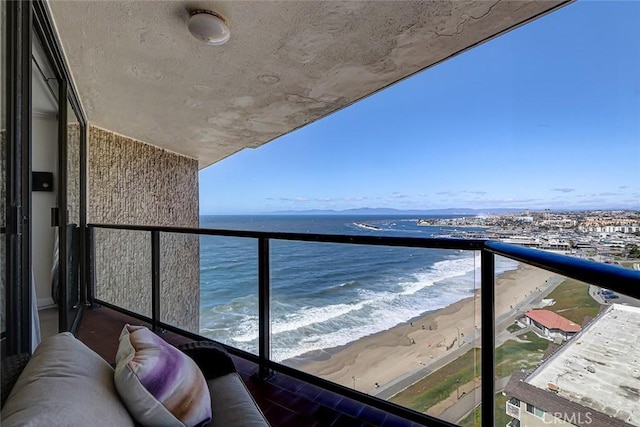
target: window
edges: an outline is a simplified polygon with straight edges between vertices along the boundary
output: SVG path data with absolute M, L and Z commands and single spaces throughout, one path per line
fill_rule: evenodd
M 540 418 L 543 418 L 544 416 L 544 412 L 542 409 L 538 408 L 533 405 L 529 403 L 526 403 L 526 411 Z

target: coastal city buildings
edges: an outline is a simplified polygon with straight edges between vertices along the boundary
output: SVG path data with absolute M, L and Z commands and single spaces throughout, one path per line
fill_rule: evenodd
M 435 218 L 418 220 L 418 225 L 442 227 L 441 237 L 464 238 L 487 238 L 524 246 L 559 252 L 582 258 L 592 259 L 602 262 L 613 262 L 616 255 L 626 258 L 630 251 L 635 254 L 640 246 L 640 211 L 629 210 L 611 211 L 603 210 L 581 211 L 553 211 L 547 209 L 539 212 L 528 211 L 513 213 L 490 214 L 457 218 Z
M 531 373 L 515 373 L 506 386 L 505 393 L 509 398 L 505 409 L 507 414 L 514 418 L 510 426 L 539 427 L 547 425 L 557 425 L 587 427 L 619 427 L 640 425 L 640 340 L 637 333 L 640 322 L 640 308 L 612 303 L 608 308 Z

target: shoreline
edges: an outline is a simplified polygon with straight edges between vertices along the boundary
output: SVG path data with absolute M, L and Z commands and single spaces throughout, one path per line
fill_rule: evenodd
M 443 308 L 427 312 L 406 322 L 338 347 L 310 352 L 282 362 L 287 365 L 348 387 L 353 387 L 354 383 L 359 391 L 374 393 L 378 387 L 382 387 L 414 371 L 426 368 L 452 352 L 450 351 L 464 345 L 470 350 L 472 345 L 480 336 L 478 327 L 480 323 L 480 290 L 476 290 L 474 297 L 467 297 Z M 541 291 L 555 274 L 528 265 L 521 264 L 514 270 L 509 270 L 496 277 L 495 318 L 515 310 L 514 305 L 519 306 L 525 298 L 533 293 Z

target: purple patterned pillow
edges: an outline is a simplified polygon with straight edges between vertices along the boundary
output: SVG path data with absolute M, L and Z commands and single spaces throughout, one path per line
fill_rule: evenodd
M 145 426 L 199 426 L 207 423 L 212 419 L 210 396 L 206 381 L 198 367 L 190 358 L 160 338 L 146 327 L 126 325 L 121 334 L 117 353 L 114 379 L 117 391 L 133 417 L 137 422 Z

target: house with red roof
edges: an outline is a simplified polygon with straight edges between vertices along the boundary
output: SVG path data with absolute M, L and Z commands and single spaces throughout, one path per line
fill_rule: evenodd
M 550 338 L 560 338 L 563 340 L 567 340 L 573 336 L 581 330 L 581 326 L 551 311 L 543 309 L 534 309 L 526 312 L 521 320 L 524 323 L 531 326 L 544 336 Z

